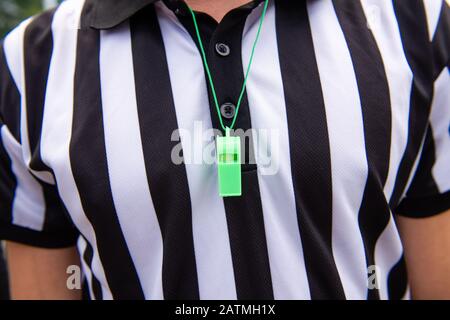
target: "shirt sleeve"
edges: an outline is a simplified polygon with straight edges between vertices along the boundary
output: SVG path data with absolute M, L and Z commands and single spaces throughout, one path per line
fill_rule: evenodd
M 450 7 L 443 1 L 438 14 L 433 14 L 438 18 L 436 23 L 429 23 L 430 27 L 435 69 L 434 93 L 429 121 L 429 126 L 424 141 L 422 151 L 418 158 L 417 165 L 406 193 L 395 212 L 401 215 L 418 218 L 432 216 L 450 210 L 450 53 Z M 434 16 L 431 12 L 428 16 Z
M 56 186 L 43 182 L 34 176 L 24 160 L 21 142 L 21 100 L 20 79 L 21 71 L 15 68 L 20 68 L 20 55 L 12 45 L 17 42 L 10 41 L 7 46 L 6 42 L 0 42 L 0 240 L 8 240 L 37 247 L 50 248 L 61 248 L 74 246 L 78 237 L 78 233 L 71 220 L 59 196 Z

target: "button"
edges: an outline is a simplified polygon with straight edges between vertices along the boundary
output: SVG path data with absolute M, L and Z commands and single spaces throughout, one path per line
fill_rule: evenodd
M 235 115 L 236 111 L 236 107 L 234 104 L 230 103 L 225 103 L 221 106 L 220 111 L 221 109 L 221 114 L 224 118 L 229 119 L 233 119 Z
M 230 54 L 230 50 L 229 46 L 223 43 L 217 43 L 215 47 L 216 48 L 216 52 L 221 56 L 225 57 L 229 55 Z
M 181 7 L 177 7 L 174 11 L 174 13 L 178 16 L 185 16 L 187 15 L 185 10 L 183 10 L 185 9 Z

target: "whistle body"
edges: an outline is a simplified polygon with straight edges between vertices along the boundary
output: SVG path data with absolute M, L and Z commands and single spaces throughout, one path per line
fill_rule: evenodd
M 241 148 L 240 137 L 230 136 L 227 132 L 227 135 L 223 137 L 218 136 L 216 141 L 219 187 L 219 193 L 221 197 L 242 196 L 241 177 Z

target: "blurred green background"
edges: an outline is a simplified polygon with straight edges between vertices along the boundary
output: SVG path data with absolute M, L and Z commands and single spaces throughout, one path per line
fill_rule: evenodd
M 0 0 L 0 38 L 2 38 L 12 29 L 25 19 L 43 10 L 51 7 L 57 5 L 60 0 Z

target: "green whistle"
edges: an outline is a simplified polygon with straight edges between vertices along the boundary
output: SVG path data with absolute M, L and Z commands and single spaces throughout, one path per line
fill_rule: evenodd
M 219 189 L 219 195 L 222 197 L 242 196 L 241 179 L 241 148 L 240 137 L 235 137 L 231 136 L 229 128 L 226 128 L 226 135 L 223 137 L 217 136 L 217 159 L 218 167 Z

